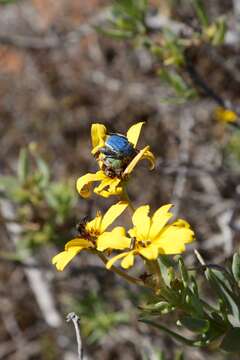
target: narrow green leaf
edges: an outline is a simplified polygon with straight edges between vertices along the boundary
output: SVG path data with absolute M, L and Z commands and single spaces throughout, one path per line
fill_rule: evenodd
M 188 286 L 189 278 L 188 273 L 183 260 L 181 256 L 178 261 L 179 269 L 183 283 L 184 287 L 187 287 Z
M 225 278 L 223 273 L 217 270 L 213 270 L 207 269 L 205 272 L 207 278 L 215 289 L 218 294 L 220 298 L 224 303 L 228 310 L 228 319 L 231 323 L 232 325 L 236 326 L 236 324 L 240 324 L 240 305 L 239 300 L 236 295 L 235 295 L 231 289 L 231 285 L 229 284 L 227 276 L 225 276 Z M 220 275 L 224 277 L 221 280 Z
M 114 4 L 113 9 L 113 13 L 118 15 L 127 16 L 133 19 L 144 21 L 144 15 L 147 9 L 148 1 L 142 0 L 119 0 Z
M 164 281 L 167 287 L 170 287 L 171 281 L 172 281 L 174 277 L 173 268 L 174 263 L 172 261 L 169 257 L 164 255 L 160 255 L 158 258 L 158 263 L 161 274 Z
M 181 76 L 174 71 L 172 70 L 160 69 L 158 72 L 158 74 L 162 80 L 169 84 L 171 86 L 175 89 L 176 93 L 180 95 L 185 93 L 185 92 L 190 89 L 188 87 Z
M 194 346 L 196 343 L 196 341 L 195 340 L 191 340 L 184 337 L 178 334 L 166 327 L 160 324 L 158 324 L 150 320 L 146 319 L 142 319 L 138 321 L 151 325 L 156 328 L 163 331 L 168 334 L 176 340 L 186 345 L 190 346 Z
M 209 24 L 208 15 L 207 17 L 206 11 L 203 4 L 202 0 L 192 0 L 193 8 L 194 6 L 195 11 L 200 23 L 204 28 L 208 26 Z
M 172 311 L 173 310 L 173 306 L 167 302 L 165 301 L 161 301 L 154 304 L 148 304 L 146 305 L 142 308 L 144 312 L 148 313 L 157 314 L 166 314 Z
M 239 253 L 235 253 L 233 256 L 232 267 L 232 272 L 234 277 L 238 284 L 240 281 L 240 255 Z
M 196 318 L 188 316 L 185 316 L 180 318 L 180 322 L 182 326 L 193 332 L 200 333 L 204 333 L 208 331 L 209 327 L 209 322 L 208 320 Z
M 190 276 L 190 282 L 189 287 L 193 293 L 197 298 L 199 298 L 199 294 L 197 281 L 196 280 L 194 276 Z
M 18 177 L 21 183 L 24 183 L 26 180 L 28 175 L 29 169 L 29 161 L 27 152 L 28 151 L 24 148 L 20 150 L 19 158 L 18 163 L 18 170 L 17 168 Z
M 193 293 L 190 289 L 191 288 L 185 288 L 185 300 L 186 304 L 188 304 L 189 309 L 191 312 L 192 315 L 193 313 L 196 317 L 201 318 L 205 315 L 204 314 L 203 306 L 199 297 L 198 294 Z
M 212 42 L 215 46 L 223 44 L 225 37 L 226 32 L 227 30 L 226 19 L 222 18 L 219 18 L 216 23 L 216 31 L 213 38 Z
M 170 268 L 174 267 L 175 263 L 173 259 L 171 259 L 173 258 L 167 255 L 159 255 L 158 260 L 159 261 L 165 266 L 165 267 Z
M 46 186 L 49 183 L 50 179 L 50 170 L 46 162 L 40 157 L 36 157 L 36 161 L 38 169 L 41 175 L 41 181 L 40 181 L 42 186 Z

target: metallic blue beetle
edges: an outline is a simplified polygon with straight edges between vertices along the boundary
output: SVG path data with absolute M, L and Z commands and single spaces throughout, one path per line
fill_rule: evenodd
M 114 134 L 107 135 L 107 138 L 105 142 L 105 146 L 100 149 L 100 153 L 104 155 L 102 159 L 104 166 L 104 170 L 107 176 L 112 177 L 121 175 L 121 174 L 133 158 L 136 155 L 137 151 L 124 135 L 120 134 Z
M 107 139 L 105 143 L 105 146 L 102 151 L 105 154 L 113 155 L 113 154 L 118 158 L 122 158 L 130 156 L 130 157 L 135 154 L 135 150 L 133 146 L 124 135 L 118 134 L 112 134 L 108 136 L 107 135 Z

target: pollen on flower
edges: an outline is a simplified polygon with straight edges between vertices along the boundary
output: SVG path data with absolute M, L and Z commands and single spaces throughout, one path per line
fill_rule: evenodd
M 90 232 L 89 230 L 89 235 L 94 242 L 100 234 L 101 233 L 97 230 L 91 230 Z

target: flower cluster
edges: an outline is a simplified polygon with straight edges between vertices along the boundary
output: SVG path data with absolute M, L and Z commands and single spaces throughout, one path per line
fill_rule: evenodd
M 53 257 L 52 261 L 58 270 L 63 270 L 76 255 L 83 250 L 97 254 L 103 259 L 108 269 L 115 269 L 114 264 L 120 259 L 122 268 L 127 269 L 133 266 L 135 257 L 138 256 L 147 261 L 155 261 L 160 254 L 179 254 L 185 251 L 185 245 L 193 241 L 194 233 L 187 222 L 181 219 L 168 223 L 173 215 L 170 211 L 172 204 L 163 205 L 149 217 L 150 205 L 139 206 L 135 211 L 126 194 L 126 185 L 133 170 L 140 160 L 147 159 L 150 163 L 150 168 L 153 169 L 155 165 L 155 158 L 148 145 L 141 150 L 137 149 L 137 143 L 144 122 L 139 122 L 131 127 L 125 136 L 121 134 L 108 134 L 105 126 L 101 124 L 93 124 L 91 129 L 92 145 L 92 153 L 97 162 L 99 169 L 96 173 L 89 173 L 77 179 L 77 189 L 82 198 L 88 198 L 93 192 L 103 197 L 107 197 L 116 195 L 120 196 L 120 201 L 110 207 L 103 216 L 99 211 L 93 220 L 83 219 L 77 226 L 78 232 L 77 237 L 66 243 L 64 251 Z M 114 222 L 127 208 L 132 209 L 131 225 L 128 231 L 122 226 L 118 226 L 108 229 Z M 100 184 L 93 188 L 95 181 Z

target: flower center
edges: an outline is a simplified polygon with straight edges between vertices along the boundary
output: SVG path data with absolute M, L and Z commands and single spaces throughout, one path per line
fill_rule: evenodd
M 143 240 L 139 241 L 139 243 L 140 247 L 144 247 L 144 248 L 148 247 L 151 243 L 151 241 L 149 240 Z
M 134 237 L 135 238 L 131 238 L 130 250 L 131 249 L 132 251 L 135 247 L 135 249 L 145 248 L 149 246 L 150 244 L 151 246 L 151 240 L 147 239 L 148 240 L 138 240 Z
M 76 226 L 77 232 L 77 236 L 85 239 L 92 242 L 94 245 L 96 242 L 97 238 L 100 234 L 98 230 L 93 229 L 89 230 L 86 228 L 87 222 L 87 218 L 83 218 Z
M 96 241 L 98 237 L 100 234 L 100 232 L 96 230 L 92 230 L 87 233 L 88 237 L 88 241 L 89 239 L 92 243 L 96 244 Z

